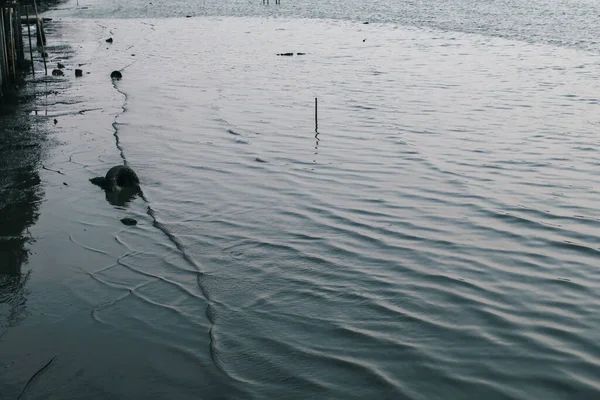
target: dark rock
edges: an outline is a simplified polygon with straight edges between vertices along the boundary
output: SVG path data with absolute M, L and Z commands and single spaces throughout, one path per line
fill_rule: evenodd
M 58 120 L 56 119 L 54 119 L 54 124 L 57 124 L 58 122 Z
M 63 76 L 64 74 L 62 70 L 58 69 L 54 69 L 52 72 L 52 75 L 55 76 Z
M 83 71 L 80 69 L 75 69 L 75 76 L 78 77 L 82 77 L 83 75 Z
M 59 69 L 64 69 L 65 67 L 65 65 L 61 63 L 58 63 L 57 66 Z
M 262 163 L 266 163 L 267 161 L 264 160 L 258 157 L 257 158 L 256 156 L 255 161 Z
M 279 53 L 276 55 L 281 56 L 292 56 L 295 54 L 293 53 Z
M 109 38 L 105 40 L 107 41 L 105 42 L 109 43 L 113 43 L 113 39 L 111 38 Z
M 369 22 L 363 22 L 363 24 L 369 24 Z
M 65 186 L 67 186 L 69 185 L 65 182 L 63 182 L 64 187 Z
M 120 220 L 124 225 L 131 226 L 137 225 L 137 220 L 134 220 L 136 219 L 126 217 Z
M 122 77 L 122 73 L 119 71 L 113 71 L 110 76 L 113 80 L 114 79 L 120 80 Z
M 49 56 L 47 52 L 45 52 L 42 54 L 43 58 L 48 58 Z
M 299 52 L 295 54 L 299 56 L 302 55 L 306 55 L 306 53 Z
M 193 16 L 190 15 L 186 15 L 186 18 L 190 18 Z
M 114 166 L 107 172 L 105 177 L 98 177 L 90 179 L 92 183 L 99 186 L 108 191 L 117 191 L 125 187 L 139 187 L 139 179 L 134 171 L 130 167 L 122 165 Z

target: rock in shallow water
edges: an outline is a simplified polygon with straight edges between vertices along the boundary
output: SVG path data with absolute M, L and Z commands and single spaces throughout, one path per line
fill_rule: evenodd
M 137 220 L 136 220 L 132 218 L 127 217 L 122 219 L 121 220 L 121 221 L 124 225 L 131 226 L 137 225 Z
M 119 71 L 113 71 L 110 76 L 113 80 L 114 79 L 120 80 L 122 77 L 122 73 Z

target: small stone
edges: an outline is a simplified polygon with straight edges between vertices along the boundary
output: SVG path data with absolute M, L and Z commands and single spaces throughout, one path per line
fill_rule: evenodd
M 67 186 L 69 185 L 65 182 L 63 182 L 64 187 L 65 186 Z
M 366 24 L 364 25 L 369 24 L 368 20 L 367 22 L 363 22 L 363 24 Z
M 80 69 L 75 69 L 75 76 L 78 77 L 82 77 L 83 75 L 83 71 Z
M 113 71 L 110 76 L 113 80 L 114 79 L 120 80 L 122 77 L 122 73 L 119 71 Z
M 63 76 L 64 74 L 62 70 L 58 69 L 54 69 L 52 72 L 52 75 L 55 76 Z
M 137 220 L 134 220 L 136 219 L 126 217 L 126 218 L 121 219 L 121 221 L 124 225 L 131 226 L 137 225 Z
M 59 69 L 64 69 L 65 67 L 65 65 L 61 63 L 58 63 L 57 66 Z
M 113 41 L 112 37 L 105 40 L 107 41 L 105 42 L 109 43 L 113 43 Z
M 57 124 L 58 122 L 58 120 L 56 119 L 54 119 L 54 124 Z
M 190 18 L 193 16 L 190 15 L 186 15 L 186 18 Z

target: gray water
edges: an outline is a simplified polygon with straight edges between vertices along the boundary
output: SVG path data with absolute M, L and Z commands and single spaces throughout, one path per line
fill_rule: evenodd
M 67 61 L 68 77 L 79 63 L 89 75 L 37 82 L 46 89 L 27 110 L 58 144 L 45 157 L 37 221 L 30 223 L 31 254 L 22 268 L 26 281 L 7 294 L 0 362 L 8 365 L 0 381 L 15 398 L 31 374 L 56 354 L 56 359 L 28 391 L 30 398 L 195 398 L 594 399 L 600 395 L 598 236 L 600 223 L 596 178 L 600 58 L 596 50 L 598 6 L 590 2 L 440 2 L 386 3 L 318 2 L 286 3 L 279 6 L 245 2 L 162 3 L 72 2 L 48 14 L 56 19 L 50 62 Z M 87 180 L 124 161 L 140 174 L 144 196 L 125 200 L 109 198 Z M 124 227 L 118 220 L 126 215 L 138 219 L 138 227 Z M 125 79 L 111 84 L 108 73 L 121 68 Z M 318 127 L 314 115 L 314 97 L 318 98 Z M 307 54 L 281 57 L 286 52 Z

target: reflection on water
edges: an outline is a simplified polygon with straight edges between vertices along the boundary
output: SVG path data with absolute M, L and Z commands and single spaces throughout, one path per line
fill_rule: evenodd
M 119 207 L 124 207 L 134 200 L 137 196 L 141 194 L 139 187 L 124 187 L 119 190 L 113 191 L 105 190 L 105 198 L 111 205 Z
M 37 220 L 39 213 L 38 208 L 43 195 L 38 169 L 43 145 L 42 140 L 25 118 L 19 118 L 18 114 L 12 113 L 0 118 L 0 156 L 0 328 L 16 324 L 21 318 L 25 310 L 27 290 L 25 286 L 29 278 L 29 272 L 23 272 L 22 267 L 27 262 L 29 254 L 27 246 L 32 240 L 28 230 Z

